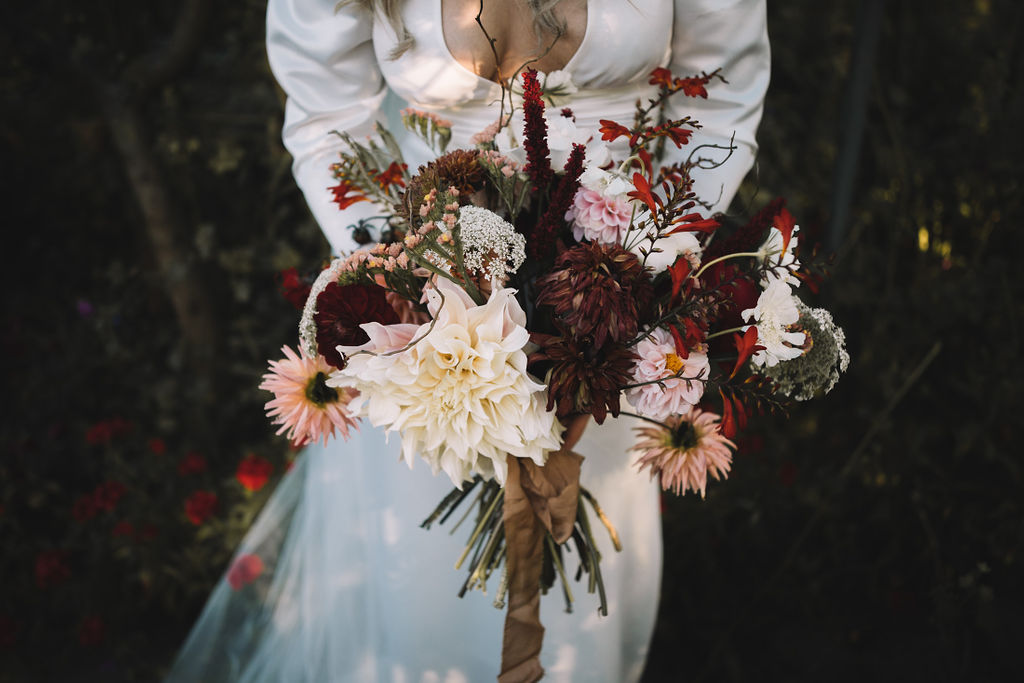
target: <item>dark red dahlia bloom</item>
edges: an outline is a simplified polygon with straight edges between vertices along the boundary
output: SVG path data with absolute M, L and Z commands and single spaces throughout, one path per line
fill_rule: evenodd
M 556 262 L 554 271 L 538 280 L 538 305 L 552 306 L 555 313 L 572 335 L 578 338 L 589 336 L 596 347 L 603 347 L 609 339 L 616 342 L 628 341 L 638 333 L 640 320 L 648 311 L 653 295 L 653 287 L 650 279 L 636 255 L 617 245 L 604 245 L 595 242 L 579 245 L 563 253 Z
M 450 187 L 455 187 L 461 195 L 470 195 L 483 188 L 486 178 L 485 172 L 479 161 L 479 153 L 473 150 L 466 150 L 460 149 L 446 154 L 429 163 L 427 167 L 432 167 L 436 172 L 440 181 L 439 189 L 446 189 Z
M 541 347 L 539 356 L 552 362 L 548 382 L 548 411 L 554 407 L 559 418 L 564 418 L 576 414 L 591 414 L 599 425 L 609 415 L 618 416 L 620 409 L 620 389 L 630 382 L 634 355 L 624 344 L 610 343 L 603 347 L 598 346 L 591 337 L 578 338 L 570 334 L 557 335 L 534 335 L 533 340 Z
M 345 363 L 336 346 L 358 346 L 367 342 L 369 337 L 359 326 L 364 323 L 375 322 L 383 324 L 395 324 L 401 321 L 386 299 L 386 291 L 379 286 L 358 284 L 342 285 L 332 281 L 317 298 L 317 310 L 314 317 L 317 330 L 316 340 L 319 353 L 334 367 L 343 368 Z

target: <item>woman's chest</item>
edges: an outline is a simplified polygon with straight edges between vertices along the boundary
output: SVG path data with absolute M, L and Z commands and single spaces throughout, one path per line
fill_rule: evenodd
M 505 49 L 495 57 L 488 44 L 488 39 L 475 21 L 476 13 L 470 13 L 473 3 L 460 0 L 406 0 L 401 18 L 415 41 L 412 48 L 396 60 L 388 57 L 397 40 L 387 22 L 375 22 L 374 47 L 384 76 L 393 90 L 411 102 L 443 107 L 493 97 L 499 86 L 490 78 L 519 66 L 516 61 L 526 56 L 538 43 L 532 25 L 519 19 L 514 30 L 498 25 L 511 2 L 492 3 L 500 7 L 488 19 L 497 26 L 492 37 L 503 39 Z M 644 82 L 653 68 L 667 63 L 671 53 L 673 3 L 667 0 L 587 0 L 585 4 L 572 0 L 566 7 L 567 32 L 537 65 L 540 70 L 562 67 L 580 88 L 605 89 Z M 481 16 L 486 30 L 489 23 Z

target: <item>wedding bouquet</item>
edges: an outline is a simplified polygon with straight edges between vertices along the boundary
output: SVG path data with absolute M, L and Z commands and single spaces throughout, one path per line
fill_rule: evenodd
M 356 239 L 367 243 L 372 228 L 380 240 L 331 263 L 313 283 L 300 324 L 300 349 L 271 364 L 262 387 L 275 393 L 268 414 L 297 445 L 347 433 L 359 417 L 401 436 L 402 456 L 411 465 L 417 456 L 450 478 L 455 488 L 423 524 L 446 520 L 475 490 L 475 524 L 460 562 L 470 569 L 460 594 L 499 576 L 496 605 L 508 602 L 503 669 L 535 666 L 540 647 L 536 596 L 559 581 L 569 606 L 573 598 L 565 562 L 572 551 L 605 613 L 606 603 L 587 505 L 619 545 L 612 523 L 579 481 L 580 457 L 563 444 L 563 431 L 576 419 L 638 418 L 637 465 L 677 494 L 706 491 L 708 478 L 724 479 L 730 471 L 735 435 L 752 412 L 772 411 L 830 390 L 848 363 L 843 334 L 826 311 L 807 307 L 793 293 L 804 282 L 815 283 L 817 267 L 799 251 L 799 229 L 780 199 L 727 235 L 692 190 L 691 171 L 705 162 L 692 153 L 680 162 L 658 165 L 659 152 L 668 144 L 682 150 L 700 123 L 689 118 L 659 121 L 663 103 L 672 96 L 704 97 L 717 72 L 682 79 L 660 68 L 650 75 L 659 95 L 639 104 L 632 125 L 603 119 L 599 131 L 577 130 L 569 108 L 546 118 L 544 106 L 572 85 L 557 75 L 524 71 L 496 124 L 474 137 L 475 148 L 446 151 L 451 126 L 435 116 L 407 110 L 404 123 L 434 146 L 440 156 L 411 175 L 390 132 L 378 126 L 379 139 L 363 142 L 345 136 L 347 150 L 335 166 L 334 198 L 341 208 L 366 200 L 385 208 L 382 217 L 354 226 Z M 563 159 L 553 165 L 552 137 L 568 141 Z

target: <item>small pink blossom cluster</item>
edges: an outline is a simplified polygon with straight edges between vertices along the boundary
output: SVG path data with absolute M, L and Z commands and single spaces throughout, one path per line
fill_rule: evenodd
M 507 125 L 510 117 L 507 115 L 503 118 L 499 118 L 479 132 L 475 134 L 470 138 L 473 145 L 484 145 L 492 142 L 503 126 Z
M 480 156 L 482 161 L 491 165 L 505 177 L 509 178 L 513 176 L 517 170 L 517 166 L 515 162 L 496 150 L 484 150 Z
M 395 243 L 387 244 L 381 243 L 376 245 L 369 251 L 370 255 L 366 262 L 369 267 L 382 267 L 388 272 L 393 272 L 396 268 L 405 269 L 409 267 L 410 263 L 408 255 L 404 252 L 403 245 L 399 243 Z

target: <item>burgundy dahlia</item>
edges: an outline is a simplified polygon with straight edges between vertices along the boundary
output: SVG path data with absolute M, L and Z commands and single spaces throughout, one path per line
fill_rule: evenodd
M 576 338 L 592 337 L 594 346 L 603 347 L 608 339 L 617 342 L 626 342 L 638 334 L 640 318 L 648 311 L 653 295 L 651 280 L 636 255 L 617 245 L 605 245 L 594 242 L 575 246 L 563 253 L 556 262 L 554 271 L 538 280 L 538 305 L 547 305 L 553 307 L 555 314 Z
M 460 195 L 470 195 L 483 188 L 485 180 L 485 173 L 479 162 L 479 153 L 473 150 L 459 149 L 444 155 L 429 163 L 436 171 L 443 186 L 438 189 L 446 189 L 450 186 L 454 186 L 459 191 Z
M 631 382 L 634 354 L 623 344 L 610 343 L 603 347 L 596 345 L 591 337 L 578 338 L 568 334 L 558 335 L 534 335 L 533 340 L 540 345 L 540 356 L 552 362 L 548 383 L 548 410 L 555 408 L 559 419 L 578 414 L 591 414 L 600 425 L 609 413 L 617 417 L 620 411 L 620 389 Z
M 386 292 L 382 287 L 362 284 L 344 285 L 332 282 L 317 297 L 314 319 L 317 328 L 316 339 L 318 351 L 333 367 L 344 368 L 345 362 L 336 346 L 358 346 L 367 342 L 370 338 L 359 326 L 364 323 L 373 322 L 384 324 L 394 324 L 400 322 L 397 315 L 386 299 Z

